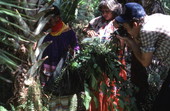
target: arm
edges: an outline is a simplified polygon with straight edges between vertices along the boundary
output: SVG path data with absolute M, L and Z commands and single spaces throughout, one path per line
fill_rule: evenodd
M 70 45 L 71 47 L 70 52 L 73 57 L 75 57 L 76 53 L 79 52 L 80 48 L 78 43 L 78 39 L 74 31 L 72 30 L 70 31 L 68 32 L 70 32 L 69 35 L 69 39 Z
M 118 35 L 116 37 L 120 39 L 125 41 L 127 44 L 132 50 L 135 56 L 140 62 L 144 67 L 146 67 L 150 65 L 152 58 L 153 52 L 141 52 L 140 48 L 137 42 L 133 39 L 129 37 L 122 37 Z
M 100 16 L 95 18 L 94 18 L 91 20 L 90 21 L 88 25 L 86 27 L 85 25 L 84 32 L 86 32 L 88 36 L 93 37 L 99 36 L 99 35 L 96 31 L 95 29 L 98 29 L 100 27 L 97 25 L 100 25 L 98 24 L 102 22 L 102 17 Z
M 93 30 L 91 25 L 90 24 L 84 27 L 86 28 L 83 29 L 84 33 L 85 31 L 89 37 L 94 37 L 99 35 Z

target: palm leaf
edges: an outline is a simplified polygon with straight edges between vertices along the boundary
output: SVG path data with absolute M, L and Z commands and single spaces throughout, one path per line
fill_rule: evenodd
M 13 23 L 9 21 L 4 18 L 0 17 L 0 21 L 3 23 L 8 24 L 14 26 L 14 27 L 19 29 L 25 32 L 25 31 L 29 31 L 24 29 L 23 28 L 23 27 L 19 25 L 18 25 L 15 23 Z
M 28 70 L 28 76 L 30 77 L 37 76 L 37 73 L 36 73 L 44 61 L 43 59 L 40 60 L 34 63 L 32 67 Z
M 21 41 L 26 42 L 30 42 L 28 41 L 23 37 L 25 36 L 19 35 L 18 34 L 14 32 L 10 33 L 12 32 L 3 28 L 1 28 L 0 31 L 1 32 L 5 34 L 14 38 L 16 38 Z
M 1 76 L 0 75 L 0 79 L 8 83 L 12 83 L 12 81 Z M 0 109 L 0 111 L 1 111 L 1 110 Z
M 3 53 L 1 53 L 0 56 L 0 64 L 6 65 L 6 66 L 12 70 L 12 69 L 17 67 L 17 66 L 16 62 L 11 59 Z
M 10 3 L 6 2 L 8 1 L 3 1 L 2 0 L 0 1 L 0 5 L 2 5 L 12 7 L 18 8 L 21 9 L 30 10 L 32 9 L 23 7 Z

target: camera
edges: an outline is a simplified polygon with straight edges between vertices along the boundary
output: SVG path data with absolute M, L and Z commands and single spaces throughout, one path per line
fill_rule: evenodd
M 127 31 L 122 27 L 124 26 L 119 27 L 117 30 L 116 29 L 113 33 L 113 37 L 114 36 L 118 35 L 122 37 L 127 37 L 129 35 Z

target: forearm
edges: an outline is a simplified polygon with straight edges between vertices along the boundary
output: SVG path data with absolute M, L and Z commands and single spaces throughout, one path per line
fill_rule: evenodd
M 142 58 L 141 56 L 142 54 L 140 50 L 139 46 L 135 41 L 131 40 L 132 41 L 126 41 L 126 42 L 130 48 L 131 48 L 133 52 L 136 57 L 136 59 L 137 57 L 140 62 Z
M 90 37 L 94 37 L 99 35 L 94 31 L 94 30 L 90 24 L 83 29 L 83 31 Z
M 133 53 L 140 63 L 145 67 L 149 66 L 151 62 L 152 54 L 151 52 L 147 53 L 145 53 L 141 52 L 140 47 L 134 40 L 129 40 L 131 41 L 127 41 L 127 42 L 129 46 L 132 50 Z

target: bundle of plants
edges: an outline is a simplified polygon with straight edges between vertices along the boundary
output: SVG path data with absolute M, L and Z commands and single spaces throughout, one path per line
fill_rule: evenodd
M 121 63 L 120 60 L 119 56 L 120 56 L 118 52 L 120 51 L 120 50 L 117 38 L 102 42 L 100 38 L 86 38 L 80 43 L 81 48 L 80 52 L 76 55 L 76 57 L 70 60 L 68 64 L 67 69 L 77 74 L 81 77 L 82 81 L 78 84 L 84 84 L 82 99 L 83 97 L 83 103 L 87 111 L 92 103 L 93 100 L 95 104 L 95 107 L 99 107 L 100 102 L 96 93 L 101 93 L 105 96 L 107 97 L 107 101 L 110 105 L 109 104 L 108 109 L 113 109 L 118 110 L 120 109 L 131 110 L 136 108 L 135 101 L 134 97 L 133 96 L 134 86 L 130 83 L 129 79 L 125 79 L 119 74 L 122 70 L 126 71 L 126 66 Z

